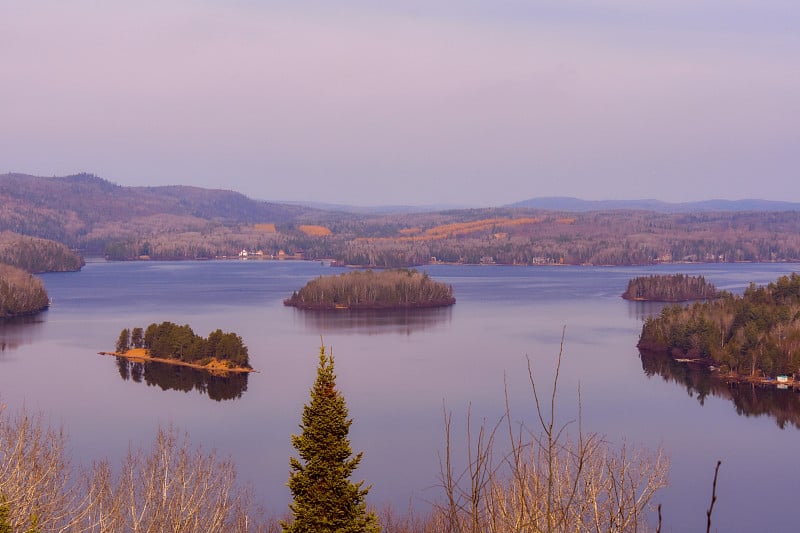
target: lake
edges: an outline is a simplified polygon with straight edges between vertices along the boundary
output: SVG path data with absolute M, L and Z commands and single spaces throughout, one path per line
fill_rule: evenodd
M 463 435 L 468 408 L 475 421 L 495 422 L 504 412 L 504 386 L 508 387 L 512 418 L 533 425 L 534 408 L 528 380 L 528 359 L 540 387 L 550 385 L 563 333 L 565 345 L 556 404 L 560 421 L 576 419 L 580 386 L 583 430 L 603 433 L 610 442 L 654 450 L 661 446 L 671 460 L 670 485 L 654 499 L 663 505 L 664 531 L 698 530 L 704 526 L 716 461 L 722 459 L 713 524 L 719 531 L 794 531 L 800 473 L 797 393 L 776 390 L 765 394 L 717 387 L 663 361 L 641 360 L 636 345 L 643 318 L 660 307 L 620 299 L 630 277 L 656 273 L 702 274 L 719 288 L 740 293 L 750 282 L 766 283 L 800 268 L 797 264 L 666 265 L 647 267 L 533 267 L 432 265 L 424 268 L 434 279 L 452 284 L 458 302 L 452 308 L 399 313 L 310 313 L 283 306 L 281 301 L 314 277 L 342 272 L 315 262 L 235 261 L 90 263 L 80 272 L 41 275 L 53 303 L 51 309 L 33 318 L 0 323 L 0 402 L 44 412 L 50 421 L 67 429 L 73 461 L 82 464 L 100 458 L 120 459 L 131 445 L 149 445 L 159 424 L 173 424 L 188 432 L 193 443 L 234 457 L 241 480 L 252 483 L 268 510 L 283 514 L 290 496 L 286 486 L 291 433 L 298 432 L 301 411 L 314 379 L 321 340 L 334 351 L 338 381 L 353 418 L 351 441 L 354 451 L 364 451 L 364 459 L 354 478 L 375 485 L 368 500 L 375 505 L 425 510 L 437 496 L 438 454 L 444 447 L 443 411 L 452 412 L 457 444 Z M 251 363 L 259 372 L 242 379 L 201 378 L 172 369 L 124 365 L 97 352 L 113 349 L 120 330 L 166 320 L 189 325 L 203 337 L 216 328 L 239 333 L 249 348 Z

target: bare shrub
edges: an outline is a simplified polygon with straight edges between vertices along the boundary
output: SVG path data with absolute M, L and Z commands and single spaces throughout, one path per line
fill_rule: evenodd
M 66 437 L 63 430 L 50 427 L 45 423 L 41 414 L 30 414 L 24 408 L 15 414 L 9 413 L 3 404 L 0 408 L 0 501 L 6 512 L 5 520 L 13 531 L 24 531 L 33 523 L 42 531 L 64 531 L 69 529 L 80 516 L 86 502 L 80 498 L 80 494 L 71 488 L 70 481 L 71 467 L 65 455 Z
M 131 450 L 125 458 L 119 475 L 115 476 L 107 462 L 95 464 L 87 484 L 87 490 L 92 496 L 87 531 L 173 532 L 178 533 L 244 531 L 255 531 L 262 527 L 257 521 L 258 513 L 254 513 L 250 492 L 235 485 L 236 474 L 233 462 L 227 459 L 219 459 L 214 452 L 206 453 L 201 449 L 191 447 L 187 435 L 181 435 L 172 427 L 159 429 L 155 441 L 149 450 Z
M 116 473 L 108 461 L 100 461 L 79 476 L 73 471 L 65 454 L 66 438 L 64 431 L 47 426 L 41 414 L 32 415 L 23 409 L 16 414 L 9 414 L 4 407 L 0 409 L 0 505 L 4 525 L 14 531 L 73 532 L 115 533 L 120 532 L 148 533 L 271 532 L 277 531 L 277 521 L 267 522 L 254 504 L 250 491 L 236 484 L 236 474 L 233 462 L 191 446 L 188 438 L 172 427 L 159 429 L 153 445 L 148 449 L 131 450 Z
M 455 466 L 454 439 L 450 414 L 445 413 L 445 450 L 440 462 L 440 482 L 445 496 L 434 504 L 431 522 L 439 524 L 439 531 L 450 533 L 523 533 L 585 531 L 616 533 L 648 530 L 647 515 L 656 492 L 667 485 L 668 459 L 660 452 L 642 452 L 623 444 L 616 448 L 600 434 L 583 432 L 578 416 L 576 437 L 567 434 L 568 424 L 556 424 L 555 399 L 563 350 L 563 335 L 548 405 L 541 400 L 529 358 L 528 363 L 529 379 L 537 416 L 535 432 L 522 423 L 516 428 L 512 422 L 507 390 L 505 416 L 494 427 L 483 423 L 474 428 L 468 412 L 466 436 L 466 464 L 462 469 Z M 496 440 L 501 429 L 508 432 L 509 448 L 501 451 Z

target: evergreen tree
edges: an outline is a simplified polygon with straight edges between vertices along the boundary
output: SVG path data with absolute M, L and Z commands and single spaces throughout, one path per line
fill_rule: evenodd
M 294 500 L 289 506 L 295 519 L 290 523 L 281 523 L 285 533 L 376 533 L 381 530 L 374 512 L 367 512 L 365 499 L 370 487 L 362 488 L 365 482 L 352 483 L 349 478 L 360 463 L 363 453 L 353 456 L 348 437 L 352 419 L 348 419 L 348 412 L 343 395 L 336 389 L 333 356 L 325 354 L 325 347 L 321 346 L 316 380 L 310 394 L 312 400 L 303 407 L 301 435 L 292 435 L 292 442 L 301 459 L 290 458 L 291 470 L 288 484 Z
M 131 343 L 134 348 L 142 348 L 144 340 L 144 333 L 142 327 L 134 327 L 131 332 Z
M 116 351 L 119 353 L 123 353 L 127 352 L 130 348 L 130 332 L 128 328 L 124 328 L 121 332 L 116 344 Z

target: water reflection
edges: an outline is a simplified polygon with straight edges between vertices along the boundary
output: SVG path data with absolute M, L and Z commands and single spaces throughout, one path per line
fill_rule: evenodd
M 317 332 L 335 331 L 338 333 L 367 334 L 396 333 L 410 335 L 414 332 L 448 323 L 452 320 L 452 306 L 442 308 L 394 310 L 351 310 L 319 311 L 294 309 L 294 320 L 300 322 L 307 328 Z
M 666 354 L 662 354 L 640 351 L 640 356 L 645 374 L 649 376 L 660 375 L 665 381 L 679 384 L 685 387 L 689 395 L 697 398 L 698 402 L 702 405 L 709 394 L 732 401 L 738 414 L 748 417 L 766 415 L 774 418 L 778 426 L 783 430 L 788 423 L 800 429 L 800 393 L 790 390 L 781 390 L 771 386 L 762 386 L 746 383 L 727 383 L 719 379 L 704 367 L 677 362 Z
M 212 399 L 217 401 L 239 399 L 247 389 L 248 373 L 233 373 L 223 376 L 187 367 L 155 362 L 136 362 L 117 356 L 116 361 L 120 377 L 125 380 L 159 387 L 163 390 L 176 390 L 186 392 L 196 390 Z
M 675 305 L 674 303 L 650 301 L 632 301 L 628 300 L 628 314 L 630 318 L 634 318 L 643 322 L 646 318 L 658 316 L 665 307 Z
M 20 345 L 32 343 L 38 338 L 42 331 L 40 326 L 45 322 L 41 313 L 36 315 L 11 318 L 4 319 L 0 319 L 0 353 L 18 348 Z

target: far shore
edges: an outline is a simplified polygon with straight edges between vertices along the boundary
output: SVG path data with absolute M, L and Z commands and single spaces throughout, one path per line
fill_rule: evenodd
M 187 367 L 205 371 L 216 374 L 237 373 L 249 373 L 258 371 L 251 368 L 239 367 L 230 367 L 226 366 L 225 362 L 218 359 L 213 359 L 205 365 L 194 363 L 190 363 L 174 359 L 154 357 L 150 356 L 148 350 L 140 348 L 135 348 L 123 353 L 102 351 L 97 353 L 100 355 L 107 355 L 121 357 L 136 362 L 154 362 Z

